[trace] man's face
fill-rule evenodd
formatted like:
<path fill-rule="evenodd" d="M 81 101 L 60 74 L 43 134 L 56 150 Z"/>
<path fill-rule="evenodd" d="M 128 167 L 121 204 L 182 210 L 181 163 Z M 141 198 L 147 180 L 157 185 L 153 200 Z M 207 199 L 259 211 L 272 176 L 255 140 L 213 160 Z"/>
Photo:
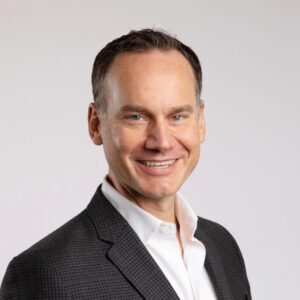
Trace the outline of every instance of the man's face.
<path fill-rule="evenodd" d="M 151 198 L 160 198 L 173 196 L 194 169 L 199 159 L 200 144 L 204 139 L 205 128 L 202 108 L 200 119 L 196 100 L 195 85 L 195 78 L 191 67 L 186 59 L 177 51 L 163 51 L 154 50 L 144 53 L 124 53 L 117 56 L 108 73 L 108 90 L 106 118 L 100 121 L 100 132 L 106 158 L 109 165 L 109 176 L 116 188 L 134 197 Z"/>

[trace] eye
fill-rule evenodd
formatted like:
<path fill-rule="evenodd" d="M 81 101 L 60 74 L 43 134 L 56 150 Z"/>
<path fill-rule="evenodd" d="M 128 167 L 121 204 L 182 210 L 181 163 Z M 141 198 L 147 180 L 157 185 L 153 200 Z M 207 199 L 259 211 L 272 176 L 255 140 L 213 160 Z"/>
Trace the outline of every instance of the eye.
<path fill-rule="evenodd" d="M 172 117 L 172 120 L 177 121 L 179 121 L 182 117 L 182 115 L 176 115 Z"/>
<path fill-rule="evenodd" d="M 141 120 L 141 116 L 139 115 L 132 115 L 131 114 L 130 119 L 136 121 Z"/>

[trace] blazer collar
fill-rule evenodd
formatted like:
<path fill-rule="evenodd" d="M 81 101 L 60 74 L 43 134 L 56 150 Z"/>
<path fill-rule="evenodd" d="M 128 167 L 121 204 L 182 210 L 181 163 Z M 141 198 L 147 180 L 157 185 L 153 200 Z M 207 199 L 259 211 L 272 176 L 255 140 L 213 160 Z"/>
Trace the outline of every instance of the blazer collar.
<path fill-rule="evenodd" d="M 99 239 L 112 243 L 112 245 L 107 254 L 108 257 L 139 292 L 145 299 L 151 299 L 180 299 L 165 276 L 136 234 L 126 221 L 110 203 L 101 192 L 101 184 L 97 190 L 87 208 L 87 211 L 96 229 Z"/>
<path fill-rule="evenodd" d="M 220 300 L 230 300 L 234 299 L 231 293 L 229 284 L 226 277 L 220 257 L 217 252 L 217 250 L 214 245 L 213 239 L 212 238 L 207 230 L 205 230 L 205 225 L 201 218 L 198 218 L 198 224 L 197 229 L 194 236 L 204 244 L 206 249 L 206 256 L 204 265 L 211 279 L 216 292 L 217 298 Z"/>

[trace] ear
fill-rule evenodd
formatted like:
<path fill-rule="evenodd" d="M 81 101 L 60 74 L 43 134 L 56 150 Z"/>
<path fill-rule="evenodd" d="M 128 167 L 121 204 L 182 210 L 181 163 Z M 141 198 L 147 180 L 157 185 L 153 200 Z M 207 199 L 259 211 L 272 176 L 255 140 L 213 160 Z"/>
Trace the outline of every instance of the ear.
<path fill-rule="evenodd" d="M 102 144 L 101 129 L 101 120 L 99 116 L 96 108 L 94 103 L 90 103 L 88 109 L 88 124 L 89 134 L 92 140 L 95 145 L 100 145 Z"/>
<path fill-rule="evenodd" d="M 201 98 L 200 103 L 200 118 L 199 122 L 200 130 L 200 143 L 203 143 L 205 139 L 206 127 L 204 116 L 204 110 L 205 104 L 204 106 L 204 102 Z"/>

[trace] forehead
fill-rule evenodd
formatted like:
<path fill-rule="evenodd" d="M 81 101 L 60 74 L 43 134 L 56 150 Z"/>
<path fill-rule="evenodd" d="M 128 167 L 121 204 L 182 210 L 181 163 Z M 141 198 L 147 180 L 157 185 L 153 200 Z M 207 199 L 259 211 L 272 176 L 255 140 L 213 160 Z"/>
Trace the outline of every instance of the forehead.
<path fill-rule="evenodd" d="M 173 88 L 189 89 L 192 88 L 195 92 L 195 79 L 192 67 L 185 57 L 178 50 L 170 50 L 164 51 L 155 49 L 144 52 L 127 52 L 119 54 L 115 59 L 109 70 L 108 75 L 112 81 L 116 82 L 123 88 L 136 90 L 141 90 L 154 89 L 155 86 L 161 86 L 161 93 L 163 90 L 163 86 L 159 83 L 169 84 L 171 89 L 173 84 Z"/>
<path fill-rule="evenodd" d="M 161 73 L 179 73 L 189 78 L 194 78 L 192 67 L 185 57 L 177 50 L 168 50 L 164 51 L 162 50 L 155 49 L 144 52 L 125 52 L 118 55 L 113 62 L 112 66 L 110 68 L 109 73 L 113 73 L 118 76 L 126 76 L 135 75 L 136 78 L 144 74 Z"/>

